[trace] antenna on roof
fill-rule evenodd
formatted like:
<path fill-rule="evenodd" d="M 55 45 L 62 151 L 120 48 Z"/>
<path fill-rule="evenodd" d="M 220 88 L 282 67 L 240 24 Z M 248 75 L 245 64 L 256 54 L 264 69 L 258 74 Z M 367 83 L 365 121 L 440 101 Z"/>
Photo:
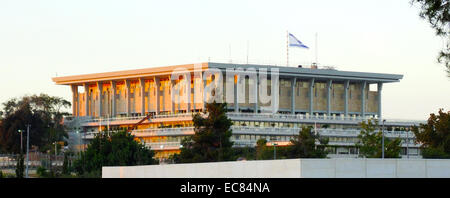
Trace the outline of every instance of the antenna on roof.
<path fill-rule="evenodd" d="M 286 65 L 288 68 L 289 64 L 289 33 L 290 32 L 286 31 L 286 40 L 287 38 L 286 43 Z"/>
<path fill-rule="evenodd" d="M 232 63 L 231 52 L 231 42 L 229 45 L 229 62 Z"/>
<path fill-rule="evenodd" d="M 248 64 L 249 50 L 249 40 L 247 40 L 247 61 L 246 59 L 247 63 Z"/>
<path fill-rule="evenodd" d="M 315 63 L 318 64 L 318 43 L 317 45 L 318 41 L 317 43 L 318 34 L 316 31 L 315 36 Z"/>

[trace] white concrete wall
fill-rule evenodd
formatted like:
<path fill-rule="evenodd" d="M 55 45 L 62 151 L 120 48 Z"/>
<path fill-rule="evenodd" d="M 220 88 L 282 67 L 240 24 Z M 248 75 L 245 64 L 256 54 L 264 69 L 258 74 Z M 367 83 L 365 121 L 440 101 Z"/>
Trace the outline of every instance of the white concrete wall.
<path fill-rule="evenodd" d="M 325 159 L 289 159 L 285 160 L 238 161 L 234 162 L 206 163 L 182 164 L 157 165 L 139 166 L 109 167 L 102 167 L 102 178 L 278 178 L 366 178 L 407 178 L 411 177 L 426 178 L 436 178 L 441 177 L 450 178 L 450 160 L 427 159 Z"/>

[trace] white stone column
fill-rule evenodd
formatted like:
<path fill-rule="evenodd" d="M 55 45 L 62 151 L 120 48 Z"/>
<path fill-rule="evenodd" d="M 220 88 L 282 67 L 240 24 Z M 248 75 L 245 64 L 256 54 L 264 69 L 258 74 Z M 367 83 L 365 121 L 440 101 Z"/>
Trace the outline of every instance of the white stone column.
<path fill-rule="evenodd" d="M 259 107 L 259 98 L 258 94 L 259 82 L 257 74 L 256 75 L 256 76 L 254 80 L 254 86 L 255 102 L 254 113 L 258 113 Z"/>
<path fill-rule="evenodd" d="M 152 105 L 151 100 L 152 96 L 151 98 L 152 92 L 152 84 L 149 80 L 148 98 L 147 104 L 148 106 L 148 112 L 152 111 L 151 110 L 151 103 Z M 155 83 L 154 77 L 153 79 L 153 83 Z M 155 107 L 155 111 L 156 113 L 156 109 Z M 153 88 L 155 87 L 154 85 Z M 156 90 L 155 91 L 156 93 Z"/>
<path fill-rule="evenodd" d="M 168 83 L 169 81 L 168 89 L 169 87 L 170 99 L 169 97 L 170 103 L 171 113 L 174 114 L 175 112 L 175 100 L 173 100 L 174 98 L 172 84 L 172 79 L 169 77 Z"/>
<path fill-rule="evenodd" d="M 200 72 L 194 72 L 193 81 L 194 86 L 193 87 L 193 103 L 192 101 L 193 106 L 192 110 L 195 111 L 196 109 L 196 103 L 201 102 L 198 100 L 200 100 L 203 98 L 198 96 L 201 94 L 201 89 L 198 87 L 201 85 L 198 85 L 197 80 L 198 77 Z"/>
<path fill-rule="evenodd" d="M 349 80 L 346 80 L 344 84 L 344 115 L 347 116 L 348 116 L 348 105 L 349 95 L 348 93 L 350 82 Z"/>
<path fill-rule="evenodd" d="M 115 81 L 111 81 L 111 115 L 112 113 L 111 117 L 115 117 L 116 115 L 116 83 Z"/>
<path fill-rule="evenodd" d="M 155 87 L 155 108 L 156 114 L 159 114 L 160 110 L 160 101 L 159 92 L 161 84 L 160 83 L 160 78 L 158 77 L 154 77 Z"/>
<path fill-rule="evenodd" d="M 130 88 L 130 80 L 124 80 L 126 92 L 126 110 L 127 116 L 131 116 L 130 101 L 130 95 L 131 97 Z"/>
<path fill-rule="evenodd" d="M 79 109 L 78 94 L 78 86 L 76 85 L 71 85 L 72 95 L 72 116 L 77 117 L 79 116 L 78 111 L 79 113 Z"/>
<path fill-rule="evenodd" d="M 141 106 L 141 115 L 144 116 L 146 112 L 145 109 L 145 80 L 142 78 L 139 79 L 140 86 L 140 90 Z"/>
<path fill-rule="evenodd" d="M 234 81 L 234 104 L 235 112 L 238 113 L 239 111 L 239 90 L 240 76 L 238 73 L 234 75 L 235 80 Z"/>
<path fill-rule="evenodd" d="M 330 116 L 331 114 L 331 100 L 332 84 L 332 80 L 328 80 L 327 85 L 327 115 Z"/>
<path fill-rule="evenodd" d="M 202 100 L 202 111 L 206 111 L 206 101 L 208 94 L 205 93 L 205 88 L 207 84 L 206 78 L 205 80 L 204 77 L 204 72 L 200 72 L 201 86 L 201 91 L 203 95 Z"/>
<path fill-rule="evenodd" d="M 366 93 L 366 83 L 367 85 L 366 81 L 364 81 L 362 82 L 361 95 L 361 116 L 364 117 L 365 117 L 365 109 L 366 111 L 365 107 L 366 97 L 365 91 Z"/>
<path fill-rule="evenodd" d="M 315 80 L 313 77 L 310 81 L 309 92 L 310 97 L 309 104 L 310 104 L 309 107 L 309 112 L 311 116 L 313 115 L 314 105 L 314 88 Z"/>
<path fill-rule="evenodd" d="M 378 119 L 381 120 L 382 120 L 382 105 L 381 98 L 382 100 L 381 96 L 382 98 L 381 92 L 382 94 L 382 89 L 383 83 L 379 82 L 377 86 L 378 90 L 378 92 L 376 93 L 378 93 L 377 97 L 378 101 Z"/>
<path fill-rule="evenodd" d="M 98 117 L 102 117 L 103 105 L 102 101 L 103 93 L 102 94 L 103 88 L 103 83 L 101 82 L 97 82 L 98 98 Z"/>
<path fill-rule="evenodd" d="M 85 116 L 90 116 L 89 105 L 89 85 L 86 83 L 84 83 L 85 95 Z"/>
<path fill-rule="evenodd" d="M 160 83 L 160 85 L 162 88 L 162 101 L 159 102 L 162 104 L 162 111 L 167 111 L 166 108 L 167 108 L 166 105 L 166 94 L 167 82 L 164 82 L 162 86 Z"/>
<path fill-rule="evenodd" d="M 291 79 L 291 112 L 294 116 L 295 114 L 295 96 L 296 92 L 295 94 L 296 80 L 297 80 L 295 77 Z"/>
<path fill-rule="evenodd" d="M 192 77 L 190 73 L 189 73 L 187 75 L 186 73 L 186 78 L 185 80 L 184 78 L 185 86 L 188 86 L 185 88 L 186 92 L 186 113 L 189 113 L 191 110 L 191 93 L 192 95 L 191 81 Z"/>

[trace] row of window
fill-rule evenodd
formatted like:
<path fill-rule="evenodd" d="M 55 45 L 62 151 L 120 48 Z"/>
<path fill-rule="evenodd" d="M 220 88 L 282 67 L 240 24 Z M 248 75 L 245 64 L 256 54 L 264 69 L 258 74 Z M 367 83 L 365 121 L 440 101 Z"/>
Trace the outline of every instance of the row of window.
<path fill-rule="evenodd" d="M 262 128 L 265 127 L 278 127 L 297 128 L 301 128 L 305 126 L 308 127 L 314 127 L 314 124 L 297 123 L 291 122 L 274 122 L 244 121 L 233 121 L 233 125 L 236 126 L 260 127 Z M 332 124 L 316 124 L 316 128 L 320 128 L 341 129 L 359 129 L 361 128 L 357 125 L 352 125 Z"/>
<path fill-rule="evenodd" d="M 344 155 L 349 154 L 358 155 L 359 153 L 359 149 L 355 147 L 328 147 L 327 146 L 326 151 L 328 151 L 328 154 L 333 154 Z M 400 153 L 400 155 L 406 155 L 408 154 L 412 156 L 418 156 L 420 153 L 420 149 L 416 148 L 401 148 Z"/>

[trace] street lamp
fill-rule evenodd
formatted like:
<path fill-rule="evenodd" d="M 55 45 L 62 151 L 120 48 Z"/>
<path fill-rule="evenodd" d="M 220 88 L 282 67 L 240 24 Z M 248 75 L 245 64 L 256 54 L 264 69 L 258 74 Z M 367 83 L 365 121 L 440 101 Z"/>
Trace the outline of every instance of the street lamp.
<path fill-rule="evenodd" d="M 276 144 L 275 142 L 273 143 L 272 144 L 274 148 L 274 160 L 276 160 L 276 146 L 279 144 Z"/>
<path fill-rule="evenodd" d="M 76 132 L 79 136 L 79 146 L 78 149 L 79 147 L 79 152 L 81 152 L 81 135 L 79 131 L 77 130 Z"/>
<path fill-rule="evenodd" d="M 385 150 L 384 152 L 385 149 L 384 144 L 384 125 L 386 120 L 384 118 L 382 126 L 382 159 L 384 159 Z"/>
<path fill-rule="evenodd" d="M 21 137 L 21 145 L 20 150 L 21 148 L 20 152 L 22 155 L 23 150 L 23 130 L 20 130 L 19 128 L 18 132 L 20 133 Z"/>
<path fill-rule="evenodd" d="M 28 178 L 29 162 L 29 132 L 31 124 L 30 126 L 28 123 L 27 128 L 27 144 L 26 159 L 26 178 Z"/>
<path fill-rule="evenodd" d="M 409 158 L 409 131 L 406 131 L 406 153 L 408 160 Z"/>
<path fill-rule="evenodd" d="M 55 145 L 55 160 L 56 162 L 57 154 L 57 143 L 56 140 L 53 144 Z"/>

